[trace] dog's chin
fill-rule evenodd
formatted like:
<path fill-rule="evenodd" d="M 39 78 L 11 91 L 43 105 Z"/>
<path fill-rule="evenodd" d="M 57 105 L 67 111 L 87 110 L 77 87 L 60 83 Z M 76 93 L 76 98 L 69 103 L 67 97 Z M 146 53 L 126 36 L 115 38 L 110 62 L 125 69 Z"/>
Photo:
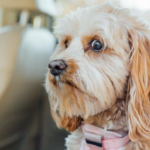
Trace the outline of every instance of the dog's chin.
<path fill-rule="evenodd" d="M 51 101 L 51 105 L 53 110 L 56 111 L 55 108 L 57 105 L 59 112 L 58 120 L 60 127 L 64 128 L 69 131 L 73 132 L 75 130 L 80 126 L 81 126 L 82 122 L 92 116 L 94 116 L 106 110 L 112 106 L 115 102 L 116 101 L 110 101 L 107 103 L 103 103 L 103 106 L 96 97 L 90 94 L 85 90 L 84 85 L 82 89 L 81 84 L 79 86 L 78 82 L 73 80 L 69 80 L 69 78 L 63 77 L 58 77 L 56 78 L 51 76 L 50 75 L 49 80 L 51 86 L 52 96 L 58 100 Z M 57 118 L 56 120 L 54 115 L 53 117 L 57 125 Z"/>
<path fill-rule="evenodd" d="M 61 122 L 61 128 L 62 128 L 70 132 L 74 132 L 79 127 L 82 125 L 83 119 L 81 116 L 82 115 L 76 114 L 74 114 L 71 118 L 70 115 L 66 113 L 65 116 L 60 118 Z M 83 92 L 79 87 L 78 88 L 76 84 L 67 80 L 63 81 L 59 80 L 58 82 L 58 79 L 55 85 L 55 88 L 60 90 L 64 90 L 64 89 L 64 88 L 60 88 L 61 86 L 65 87 L 65 89 L 66 90 L 70 91 L 69 90 L 71 90 L 69 95 L 68 93 L 68 98 L 71 94 L 71 92 L 72 91 L 73 94 L 73 91 L 77 91 L 81 93 L 82 92 L 83 94 Z M 67 112 L 67 109 L 66 110 Z"/>
<path fill-rule="evenodd" d="M 61 127 L 65 129 L 70 132 L 74 132 L 80 125 L 81 127 L 81 125 L 83 121 L 84 120 L 80 117 L 73 117 L 71 118 L 67 116 L 67 117 L 62 118 L 61 121 Z"/>

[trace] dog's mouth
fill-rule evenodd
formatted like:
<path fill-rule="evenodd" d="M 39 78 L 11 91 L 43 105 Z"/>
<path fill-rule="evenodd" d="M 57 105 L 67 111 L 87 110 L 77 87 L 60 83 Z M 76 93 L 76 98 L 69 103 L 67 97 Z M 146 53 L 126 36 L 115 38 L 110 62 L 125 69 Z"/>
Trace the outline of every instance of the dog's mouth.
<path fill-rule="evenodd" d="M 66 80 L 67 81 L 59 81 L 61 82 L 68 85 L 69 86 L 70 86 L 79 90 L 81 89 L 74 83 L 70 81 Z"/>
<path fill-rule="evenodd" d="M 60 86 L 62 84 L 67 85 L 71 88 L 73 88 L 79 90 L 79 91 L 87 94 L 85 91 L 86 90 L 82 90 L 84 89 L 79 86 L 79 82 L 80 82 L 82 81 L 77 81 L 77 83 L 73 82 L 72 78 L 69 78 L 68 74 L 67 76 L 63 75 L 57 76 L 56 77 L 51 75 L 50 73 L 49 78 L 50 83 L 52 83 L 56 88 Z"/>

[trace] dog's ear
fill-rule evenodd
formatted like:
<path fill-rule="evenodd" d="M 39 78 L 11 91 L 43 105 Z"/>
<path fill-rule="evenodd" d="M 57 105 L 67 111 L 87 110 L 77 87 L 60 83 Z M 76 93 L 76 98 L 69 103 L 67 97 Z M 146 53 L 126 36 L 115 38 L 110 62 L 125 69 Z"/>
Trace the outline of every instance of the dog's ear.
<path fill-rule="evenodd" d="M 130 48 L 131 48 L 130 61 L 130 73 L 128 82 L 127 101 L 127 107 L 128 107 L 127 111 L 128 123 L 129 131 L 129 135 L 132 141 L 145 141 L 150 139 L 150 32 L 148 28 L 145 24 L 140 22 L 136 21 L 133 20 L 132 24 L 132 28 L 128 28 Z"/>

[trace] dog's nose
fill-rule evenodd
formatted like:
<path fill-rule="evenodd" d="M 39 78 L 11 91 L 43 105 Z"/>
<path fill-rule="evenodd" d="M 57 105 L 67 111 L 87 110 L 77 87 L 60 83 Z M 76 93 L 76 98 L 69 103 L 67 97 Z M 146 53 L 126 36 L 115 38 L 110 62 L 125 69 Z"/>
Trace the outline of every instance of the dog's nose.
<path fill-rule="evenodd" d="M 61 60 L 55 60 L 51 62 L 50 62 L 49 66 L 51 74 L 55 76 L 59 75 L 66 69 L 67 65 Z"/>

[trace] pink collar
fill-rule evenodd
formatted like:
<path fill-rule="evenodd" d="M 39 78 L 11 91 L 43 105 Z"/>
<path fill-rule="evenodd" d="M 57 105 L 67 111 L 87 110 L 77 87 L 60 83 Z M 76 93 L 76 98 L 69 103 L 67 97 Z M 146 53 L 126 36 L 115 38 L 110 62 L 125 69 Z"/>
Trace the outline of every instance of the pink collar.
<path fill-rule="evenodd" d="M 81 149 L 79 150 L 116 150 L 122 147 L 127 144 L 130 140 L 128 135 L 129 134 L 123 131 L 118 131 L 114 132 L 110 131 L 106 131 L 103 129 L 93 126 L 94 125 L 83 124 L 82 126 L 82 130 L 84 135 L 84 139 L 82 143 Z"/>

